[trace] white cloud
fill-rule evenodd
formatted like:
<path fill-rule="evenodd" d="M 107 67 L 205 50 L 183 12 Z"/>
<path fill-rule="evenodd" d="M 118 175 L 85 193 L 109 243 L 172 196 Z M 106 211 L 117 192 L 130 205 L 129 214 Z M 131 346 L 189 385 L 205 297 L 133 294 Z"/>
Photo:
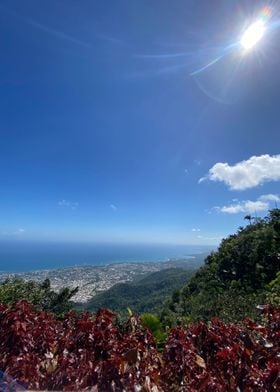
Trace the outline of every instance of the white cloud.
<path fill-rule="evenodd" d="M 76 210 L 74 209 L 78 208 L 79 204 L 78 202 L 73 202 L 69 201 L 62 199 L 64 200 L 59 201 L 58 204 L 59 206 L 64 207 L 71 208 L 72 210 Z"/>
<path fill-rule="evenodd" d="M 117 210 L 117 209 L 116 205 L 112 204 L 110 204 L 110 208 L 115 211 Z"/>
<path fill-rule="evenodd" d="M 266 211 L 270 208 L 270 204 L 274 202 L 280 201 L 280 197 L 277 195 L 273 194 L 269 194 L 267 195 L 262 195 L 256 200 L 255 201 L 247 200 L 234 203 L 227 206 L 219 207 L 214 207 L 215 210 L 224 213 L 232 214 L 243 213 L 253 213 L 257 212 Z"/>
<path fill-rule="evenodd" d="M 224 182 L 231 190 L 243 190 L 255 187 L 269 181 L 280 181 L 280 155 L 271 155 L 266 154 L 259 156 L 253 156 L 247 160 L 242 161 L 232 166 L 227 163 L 218 162 L 210 169 L 207 175 L 199 180 L 199 183 L 207 180 Z"/>
<path fill-rule="evenodd" d="M 267 202 L 259 201 L 253 201 L 247 200 L 249 201 L 241 201 L 240 203 L 232 204 L 228 206 L 219 207 L 215 207 L 216 210 L 221 212 L 230 214 L 245 213 L 251 213 L 263 211 L 267 210 L 269 208 L 269 204 Z"/>
<path fill-rule="evenodd" d="M 266 195 L 262 195 L 259 199 L 259 200 L 266 201 L 276 202 L 280 202 L 280 197 L 278 195 L 272 194 L 268 194 Z"/>
<path fill-rule="evenodd" d="M 190 231 L 195 232 L 199 232 L 202 230 L 198 228 L 194 228 Z"/>

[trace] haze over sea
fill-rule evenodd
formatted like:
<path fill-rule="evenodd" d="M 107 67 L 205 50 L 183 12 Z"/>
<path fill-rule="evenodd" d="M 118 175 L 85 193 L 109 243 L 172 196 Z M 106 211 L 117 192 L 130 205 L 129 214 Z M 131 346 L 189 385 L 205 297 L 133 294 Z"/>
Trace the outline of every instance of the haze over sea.
<path fill-rule="evenodd" d="M 140 245 L 100 244 L 93 244 L 47 243 L 28 243 L 24 242 L 18 243 L 7 242 L 0 244 L 0 272 L 23 272 L 44 269 L 54 269 L 82 265 L 99 265 L 120 262 L 147 262 L 164 261 L 175 258 L 185 258 L 191 255 L 198 254 L 210 251 L 211 247 L 207 246 L 189 245 L 184 246 L 170 245 Z"/>

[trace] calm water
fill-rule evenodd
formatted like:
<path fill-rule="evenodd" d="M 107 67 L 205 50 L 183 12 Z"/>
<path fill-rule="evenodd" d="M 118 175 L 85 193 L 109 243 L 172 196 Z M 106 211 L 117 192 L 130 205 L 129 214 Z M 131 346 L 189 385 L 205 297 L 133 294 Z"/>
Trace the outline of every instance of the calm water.
<path fill-rule="evenodd" d="M 116 262 L 137 262 L 164 261 L 170 258 L 180 258 L 209 251 L 210 247 L 200 246 L 170 246 L 148 245 L 115 245 L 110 244 L 106 245 L 70 244 L 60 244 L 8 243 L 0 243 L 0 272 L 14 272 L 29 271 L 41 269 L 47 269 L 60 268 L 77 265 L 90 264 L 95 265 Z"/>

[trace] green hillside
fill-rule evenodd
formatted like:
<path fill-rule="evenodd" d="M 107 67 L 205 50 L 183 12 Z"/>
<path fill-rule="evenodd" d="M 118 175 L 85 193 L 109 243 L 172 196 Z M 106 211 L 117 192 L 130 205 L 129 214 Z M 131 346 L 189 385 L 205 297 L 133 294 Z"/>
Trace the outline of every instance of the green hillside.
<path fill-rule="evenodd" d="M 100 308 L 108 308 L 111 310 L 121 313 L 127 313 L 128 306 L 132 311 L 137 313 L 150 312 L 157 312 L 164 302 L 170 297 L 173 292 L 184 285 L 190 278 L 194 272 L 193 270 L 184 270 L 180 268 L 171 268 L 149 274 L 149 275 L 136 282 L 130 283 L 123 283 L 114 285 L 113 287 L 106 291 L 98 294 L 89 301 L 86 306 L 86 310 L 95 312 Z"/>
<path fill-rule="evenodd" d="M 237 321 L 249 317 L 256 317 L 256 306 L 265 302 L 279 303 L 279 281 L 280 277 L 278 273 L 280 269 L 280 209 L 274 209 L 263 219 L 246 216 L 248 223 L 247 227 L 240 227 L 236 234 L 230 236 L 222 241 L 217 251 L 212 253 L 205 259 L 205 263 L 185 286 L 170 299 L 164 308 L 161 317 L 163 323 L 171 325 L 182 322 L 194 321 L 202 319 L 207 320 L 214 316 L 218 316 L 227 321 Z"/>

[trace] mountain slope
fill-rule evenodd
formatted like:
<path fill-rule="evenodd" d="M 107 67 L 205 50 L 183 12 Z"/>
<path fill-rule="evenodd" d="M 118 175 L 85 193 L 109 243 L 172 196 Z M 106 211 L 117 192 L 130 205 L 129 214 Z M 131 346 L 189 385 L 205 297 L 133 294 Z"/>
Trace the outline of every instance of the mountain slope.
<path fill-rule="evenodd" d="M 136 282 L 130 283 L 123 283 L 115 285 L 108 290 L 98 294 L 89 301 L 86 306 L 86 310 L 92 311 L 96 311 L 100 308 L 108 308 L 111 310 L 123 313 L 127 312 L 128 307 L 133 311 L 137 313 L 148 312 L 156 312 L 162 305 L 165 300 L 171 295 L 173 291 L 183 286 L 189 280 L 193 273 L 193 270 L 184 270 L 180 268 L 171 268 L 149 274 L 149 275 Z"/>
<path fill-rule="evenodd" d="M 200 268 L 187 285 L 180 290 L 165 306 L 161 317 L 163 322 L 170 324 L 174 322 L 195 321 L 201 319 L 208 320 L 214 316 L 218 316 L 227 321 L 234 321 L 243 319 L 247 317 L 254 317 L 256 313 L 256 305 L 267 301 L 268 290 L 274 289 L 274 303 L 280 296 L 276 291 L 278 286 L 275 282 L 272 289 L 271 283 L 276 277 L 277 273 L 280 269 L 280 209 L 273 209 L 265 219 L 246 217 L 249 223 L 245 228 L 240 227 L 236 234 L 230 236 L 222 241 L 218 249 L 206 258 L 204 266 Z"/>

